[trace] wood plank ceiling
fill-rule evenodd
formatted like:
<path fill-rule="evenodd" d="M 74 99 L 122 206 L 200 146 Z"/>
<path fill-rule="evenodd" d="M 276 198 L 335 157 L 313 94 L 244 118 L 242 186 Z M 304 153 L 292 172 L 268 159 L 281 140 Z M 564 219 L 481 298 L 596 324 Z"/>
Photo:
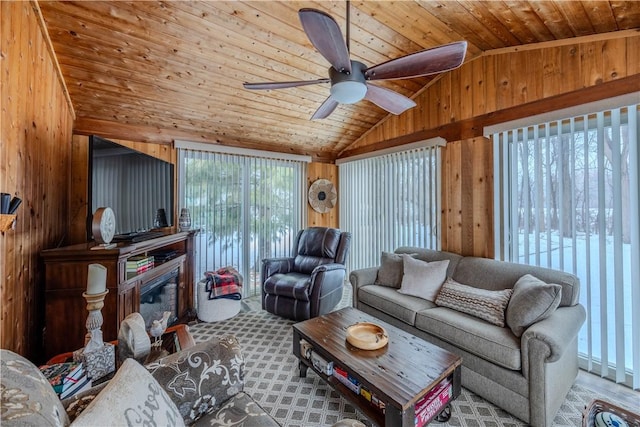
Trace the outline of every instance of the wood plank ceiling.
<path fill-rule="evenodd" d="M 316 8 L 333 15 L 345 34 L 345 1 L 215 1 L 193 2 L 149 1 L 70 1 L 60 2 L 38 1 L 77 116 L 76 133 L 96 133 L 109 137 L 159 142 L 182 139 L 312 155 L 318 160 L 331 160 L 387 115 L 385 111 L 367 101 L 341 106 L 325 120 L 309 121 L 310 117 L 329 94 L 329 84 L 265 91 L 243 90 L 242 82 L 305 80 L 328 77 L 328 63 L 314 48 L 303 31 L 296 11 L 304 7 Z M 640 1 L 476 1 L 427 0 L 421 1 L 351 1 L 350 49 L 352 58 L 370 66 L 417 51 L 460 40 L 468 41 L 467 61 L 489 50 L 603 33 L 640 27 Z M 416 95 L 433 77 L 386 81 L 382 85 L 409 97 Z"/>

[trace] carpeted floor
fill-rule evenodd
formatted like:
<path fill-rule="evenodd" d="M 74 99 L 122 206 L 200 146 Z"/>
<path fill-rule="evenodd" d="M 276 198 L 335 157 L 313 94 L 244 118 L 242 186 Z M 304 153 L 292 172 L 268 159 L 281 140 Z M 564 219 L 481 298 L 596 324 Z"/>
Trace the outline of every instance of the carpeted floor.
<path fill-rule="evenodd" d="M 261 310 L 259 298 L 244 299 L 241 313 L 229 320 L 212 323 L 198 323 L 189 327 L 197 342 L 230 333 L 237 337 L 242 346 L 246 362 L 246 391 L 284 427 L 330 426 L 335 422 L 344 418 L 358 419 L 370 425 L 368 421 L 310 369 L 306 378 L 299 378 L 297 360 L 292 353 L 292 322 Z M 462 393 L 453 403 L 452 418 L 445 424 L 432 423 L 434 425 L 474 427 L 478 426 L 497 427 L 526 426 L 522 422 L 471 392 L 464 389 Z M 593 398 L 602 398 L 596 392 L 574 384 L 554 421 L 556 427 L 580 426 L 582 422 L 582 411 Z M 338 308 L 351 304 L 349 288 Z"/>

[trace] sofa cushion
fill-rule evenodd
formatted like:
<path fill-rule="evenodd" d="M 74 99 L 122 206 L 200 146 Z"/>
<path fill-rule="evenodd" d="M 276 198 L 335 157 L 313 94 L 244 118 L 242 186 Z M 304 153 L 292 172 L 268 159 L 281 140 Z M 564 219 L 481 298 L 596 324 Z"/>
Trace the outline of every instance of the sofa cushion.
<path fill-rule="evenodd" d="M 446 278 L 447 268 L 449 264 L 449 260 L 428 262 L 413 258 L 407 254 L 402 254 L 403 268 L 404 272 L 399 292 L 404 294 L 419 297 L 434 302 L 439 291 Z"/>
<path fill-rule="evenodd" d="M 562 287 L 556 284 L 549 284 L 542 281 L 532 275 L 528 274 L 521 277 L 514 286 L 512 295 L 506 311 L 506 322 L 516 336 L 520 337 L 526 328 L 535 323 L 548 317 L 556 310 L 560 303 L 561 299 Z"/>
<path fill-rule="evenodd" d="M 420 311 L 416 315 L 415 327 L 419 329 L 468 352 L 505 368 L 513 370 L 520 370 L 522 366 L 520 346 L 520 340 L 513 335 L 509 328 L 505 328 L 479 321 L 476 317 L 444 307 L 438 307 Z"/>
<path fill-rule="evenodd" d="M 387 286 L 395 288 L 400 288 L 404 270 L 403 265 L 403 261 L 401 255 L 386 252 L 382 252 L 380 261 L 380 265 L 374 285 Z"/>
<path fill-rule="evenodd" d="M 176 406 L 158 383 L 145 368 L 133 359 L 128 358 L 123 363 L 109 383 L 74 421 L 74 426 L 83 426 L 92 427 L 96 425 L 96 420 L 109 420 L 109 425 L 138 425 L 149 424 L 168 426 L 185 426 L 184 422 Z"/>
<path fill-rule="evenodd" d="M 219 427 L 249 427 L 278 427 L 279 425 L 274 419 L 269 416 L 265 410 L 248 395 L 242 391 L 229 399 L 218 409 L 204 416 L 193 425 L 196 426 Z"/>
<path fill-rule="evenodd" d="M 444 282 L 435 301 L 436 305 L 446 307 L 475 316 L 488 322 L 501 327 L 505 327 L 505 311 L 513 289 L 508 289 L 497 291 L 491 291 L 461 284 L 450 278 Z"/>
<path fill-rule="evenodd" d="M 417 312 L 425 309 L 435 307 L 434 303 L 423 299 L 399 293 L 398 290 L 388 287 L 376 285 L 366 285 L 357 289 L 358 294 L 357 296 L 360 302 L 413 326 L 415 322 L 415 317 Z"/>
<path fill-rule="evenodd" d="M 27 359 L 9 350 L 4 349 L 0 351 L 0 371 L 2 424 L 33 426 L 69 426 L 69 420 L 60 399 L 48 381 L 37 367 Z"/>
<path fill-rule="evenodd" d="M 474 257 L 466 257 L 461 259 L 451 277 L 458 282 L 485 289 L 497 290 L 513 288 L 516 282 L 525 274 L 530 274 L 547 283 L 555 283 L 562 286 L 562 294 L 560 306 L 573 306 L 579 303 L 580 281 L 575 275 L 565 272 L 542 267 Z"/>
<path fill-rule="evenodd" d="M 149 364 L 147 368 L 177 406 L 180 413 L 186 424 L 190 425 L 206 413 L 216 410 L 227 400 L 234 395 L 242 391 L 244 386 L 244 362 L 238 341 L 234 336 L 228 335 L 220 338 L 213 338 Z"/>
<path fill-rule="evenodd" d="M 309 301 L 309 285 L 311 276 L 303 273 L 293 272 L 285 274 L 277 273 L 268 278 L 263 284 L 264 294 L 283 296 L 296 299 L 296 300 Z"/>

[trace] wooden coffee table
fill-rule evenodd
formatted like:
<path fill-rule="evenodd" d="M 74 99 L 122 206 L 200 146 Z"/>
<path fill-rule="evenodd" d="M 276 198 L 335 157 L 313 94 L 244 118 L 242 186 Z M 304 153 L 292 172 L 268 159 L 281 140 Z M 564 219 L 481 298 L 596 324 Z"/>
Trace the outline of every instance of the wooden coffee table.
<path fill-rule="evenodd" d="M 362 411 L 371 421 L 380 426 L 422 426 L 437 417 L 445 407 L 450 412 L 450 402 L 459 396 L 461 389 L 461 361 L 460 357 L 354 308 L 349 307 L 293 325 L 293 353 L 298 357 L 301 377 L 305 376 L 309 366 L 338 392 Z M 346 341 L 346 329 L 357 322 L 371 322 L 385 328 L 390 340 L 385 347 L 375 350 L 362 350 L 353 346 Z M 346 373 L 351 381 L 346 383 L 330 371 Z M 332 363 L 332 369 L 328 371 L 322 368 L 323 362 Z M 315 355 L 307 359 L 309 346 Z M 305 348 L 301 350 L 301 340 L 306 341 Z M 436 392 L 447 387 L 448 393 Z M 438 402 L 433 403 L 434 395 Z M 431 410 L 424 410 L 427 405 Z"/>

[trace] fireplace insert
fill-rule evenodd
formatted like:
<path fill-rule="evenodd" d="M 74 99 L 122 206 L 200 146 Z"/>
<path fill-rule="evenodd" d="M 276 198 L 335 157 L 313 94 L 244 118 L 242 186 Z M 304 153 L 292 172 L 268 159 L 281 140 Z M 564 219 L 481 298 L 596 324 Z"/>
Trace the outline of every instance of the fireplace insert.
<path fill-rule="evenodd" d="M 146 329 L 149 330 L 153 321 L 162 319 L 163 312 L 167 311 L 171 312 L 167 324 L 169 326 L 176 323 L 178 310 L 178 296 L 179 268 L 177 268 L 143 285 L 141 289 L 140 300 L 140 307 L 139 311 L 145 321 Z"/>

